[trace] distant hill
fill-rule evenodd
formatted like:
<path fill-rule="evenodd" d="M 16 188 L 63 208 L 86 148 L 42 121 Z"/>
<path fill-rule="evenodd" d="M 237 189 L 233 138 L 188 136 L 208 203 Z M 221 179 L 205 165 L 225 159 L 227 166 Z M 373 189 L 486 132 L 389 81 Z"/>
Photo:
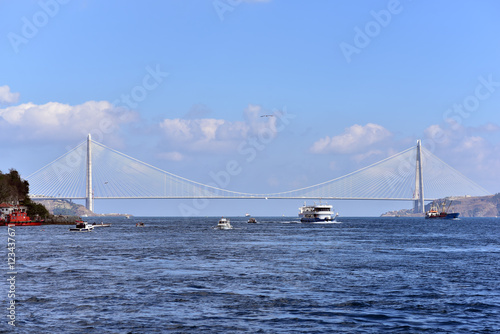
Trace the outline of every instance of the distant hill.
<path fill-rule="evenodd" d="M 51 214 L 56 215 L 62 215 L 83 216 L 94 216 L 94 214 L 84 206 L 79 204 L 74 203 L 68 200 L 33 200 L 44 205 L 48 209 Z"/>
<path fill-rule="evenodd" d="M 468 196 L 462 197 L 449 197 L 437 200 L 425 206 L 425 211 L 430 210 L 431 205 L 437 205 L 445 201 L 449 204 L 451 202 L 449 212 L 459 212 L 461 217 L 495 217 L 500 216 L 500 193 L 494 195 L 475 197 Z M 403 209 L 405 210 L 392 211 L 382 214 L 382 216 L 389 216 L 414 217 L 423 216 L 423 214 L 415 214 L 412 209 Z"/>
<path fill-rule="evenodd" d="M 76 216 L 90 216 L 131 216 L 128 214 L 97 214 L 89 210 L 84 206 L 73 202 L 68 200 L 38 200 L 34 199 L 33 201 L 43 204 L 51 214 L 55 215 Z"/>

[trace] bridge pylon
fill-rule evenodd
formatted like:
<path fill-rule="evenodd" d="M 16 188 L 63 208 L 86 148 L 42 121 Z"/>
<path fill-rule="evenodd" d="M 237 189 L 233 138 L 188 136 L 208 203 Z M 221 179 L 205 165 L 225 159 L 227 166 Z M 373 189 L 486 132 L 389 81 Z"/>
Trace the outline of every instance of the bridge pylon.
<path fill-rule="evenodd" d="M 93 201 L 94 201 L 93 197 L 92 174 L 92 162 L 91 139 L 91 135 L 89 134 L 87 138 L 87 149 L 86 180 L 86 208 L 91 211 L 93 212 Z"/>
<path fill-rule="evenodd" d="M 421 140 L 417 140 L 416 159 L 416 168 L 415 181 L 414 204 L 414 213 L 424 213 L 425 208 L 424 205 L 424 189 L 423 182 L 422 163 L 421 144 Z"/>

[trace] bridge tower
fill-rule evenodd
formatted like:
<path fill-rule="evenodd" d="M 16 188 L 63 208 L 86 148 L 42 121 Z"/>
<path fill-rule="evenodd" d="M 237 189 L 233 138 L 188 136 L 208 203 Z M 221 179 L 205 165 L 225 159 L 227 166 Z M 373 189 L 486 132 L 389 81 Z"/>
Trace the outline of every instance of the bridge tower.
<path fill-rule="evenodd" d="M 89 134 L 87 138 L 87 150 L 86 183 L 86 208 L 91 211 L 93 212 L 93 199 L 92 172 L 92 162 L 91 141 L 91 135 Z"/>
<path fill-rule="evenodd" d="M 416 172 L 415 181 L 414 204 L 414 213 L 424 213 L 424 189 L 423 182 L 422 165 L 421 144 L 421 140 L 417 140 L 416 161 Z"/>

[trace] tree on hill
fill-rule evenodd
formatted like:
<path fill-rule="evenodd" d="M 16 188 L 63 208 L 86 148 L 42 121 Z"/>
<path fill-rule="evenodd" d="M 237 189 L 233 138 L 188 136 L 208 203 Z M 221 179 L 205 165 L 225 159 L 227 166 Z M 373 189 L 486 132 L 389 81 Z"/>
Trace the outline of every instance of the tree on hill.
<path fill-rule="evenodd" d="M 39 216 L 42 218 L 46 218 L 50 215 L 47 209 L 43 205 L 32 202 L 29 196 L 29 182 L 20 178 L 18 171 L 10 168 L 9 173 L 5 174 L 0 171 L 0 203 L 4 202 L 12 204 L 16 204 L 20 203 L 24 205 L 28 208 L 27 211 L 28 216 L 32 217 Z"/>
<path fill-rule="evenodd" d="M 21 178 L 18 172 L 14 169 L 10 169 L 9 173 L 5 174 L 0 171 L 0 201 L 2 202 L 15 203 L 24 201 L 28 197 L 29 189 L 29 183 Z"/>
<path fill-rule="evenodd" d="M 43 219 L 45 219 L 51 216 L 49 212 L 45 206 L 39 203 L 36 203 L 32 201 L 30 200 L 28 196 L 27 200 L 24 201 L 24 205 L 27 206 L 27 215 L 33 219 L 37 216 L 38 216 Z"/>

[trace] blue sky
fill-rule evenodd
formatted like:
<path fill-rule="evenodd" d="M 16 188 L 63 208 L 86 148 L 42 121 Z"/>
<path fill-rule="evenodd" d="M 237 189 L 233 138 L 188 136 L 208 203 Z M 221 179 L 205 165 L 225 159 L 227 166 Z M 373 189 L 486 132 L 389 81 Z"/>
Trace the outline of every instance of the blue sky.
<path fill-rule="evenodd" d="M 105 145 L 165 170 L 202 183 L 211 182 L 210 173 L 224 169 L 227 161 L 242 161 L 243 172 L 231 179 L 228 189 L 247 192 L 278 192 L 311 185 L 341 176 L 410 147 L 419 139 L 437 156 L 493 193 L 500 192 L 500 73 L 499 62 L 500 4 L 496 1 L 377 1 L 215 0 L 117 1 L 42 0 L 38 1 L 0 1 L 0 129 L 1 151 L 0 170 L 17 169 L 23 176 L 27 176 L 83 141 L 88 133 Z M 198 214 L 205 215 L 238 214 L 249 211 L 261 214 L 295 215 L 300 201 L 269 202 L 213 201 Z M 138 215 L 177 215 L 180 201 L 101 202 L 96 202 L 96 212 L 128 211 Z M 248 164 L 237 148 L 263 128 L 273 129 L 273 120 L 259 116 L 284 110 L 291 117 L 283 130 L 274 132 L 255 158 Z M 356 203 L 343 201 L 333 203 L 340 212 L 349 215 L 377 215 L 388 209 L 411 207 L 410 203 Z"/>

